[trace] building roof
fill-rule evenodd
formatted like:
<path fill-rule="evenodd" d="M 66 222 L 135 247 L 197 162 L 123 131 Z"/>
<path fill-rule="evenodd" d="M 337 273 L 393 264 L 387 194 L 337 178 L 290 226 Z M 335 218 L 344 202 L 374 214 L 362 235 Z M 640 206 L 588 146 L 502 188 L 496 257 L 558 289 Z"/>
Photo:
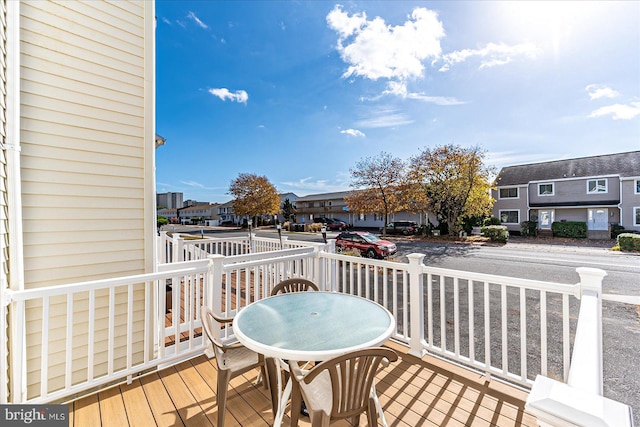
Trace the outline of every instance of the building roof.
<path fill-rule="evenodd" d="M 554 161 L 503 167 L 495 180 L 495 185 L 502 186 L 525 184 L 534 181 L 555 180 L 568 178 L 613 175 L 624 177 L 636 176 L 640 175 L 640 151 L 632 151 L 634 152 L 619 153 Z"/>
<path fill-rule="evenodd" d="M 299 197 L 295 202 L 308 201 L 326 200 L 337 199 L 343 199 L 350 191 L 345 191 L 343 192 L 323 193 L 319 194 L 315 194 Z"/>

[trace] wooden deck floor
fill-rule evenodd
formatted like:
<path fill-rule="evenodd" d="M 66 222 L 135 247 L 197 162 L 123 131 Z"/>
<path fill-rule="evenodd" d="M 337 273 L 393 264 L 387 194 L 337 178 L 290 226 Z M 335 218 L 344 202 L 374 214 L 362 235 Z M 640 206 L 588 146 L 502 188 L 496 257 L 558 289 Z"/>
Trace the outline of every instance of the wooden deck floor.
<path fill-rule="evenodd" d="M 432 426 L 536 426 L 535 419 L 523 410 L 526 393 L 495 381 L 486 384 L 483 376 L 428 356 L 421 359 L 406 354 L 406 347 L 388 342 L 400 355 L 400 359 L 378 374 L 377 390 L 389 425 L 401 427 Z M 84 427 L 97 426 L 129 426 L 136 427 L 159 426 L 217 426 L 217 410 L 215 389 L 217 374 L 215 361 L 202 356 L 135 380 L 132 384 L 113 387 L 70 403 L 70 426 Z M 274 422 L 267 390 L 256 384 L 256 371 L 232 380 L 227 402 L 226 426 L 269 426 Z M 302 417 L 299 426 L 310 426 L 308 418 Z M 346 422 L 336 422 L 332 426 L 351 426 Z M 366 425 L 366 417 L 361 417 L 361 425 Z M 287 416 L 284 425 L 290 424 Z"/>

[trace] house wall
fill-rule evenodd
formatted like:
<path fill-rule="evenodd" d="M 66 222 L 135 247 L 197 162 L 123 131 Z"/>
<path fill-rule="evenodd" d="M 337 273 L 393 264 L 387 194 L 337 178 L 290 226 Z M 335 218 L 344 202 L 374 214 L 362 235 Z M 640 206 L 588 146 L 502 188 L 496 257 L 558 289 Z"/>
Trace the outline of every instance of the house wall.
<path fill-rule="evenodd" d="M 28 289 L 154 271 L 155 210 L 154 161 L 154 6 L 153 2 L 136 1 L 101 2 L 30 1 L 20 3 L 20 76 L 22 204 L 24 247 L 24 287 Z M 63 382 L 61 367 L 64 360 L 56 350 L 64 350 L 66 301 L 57 301 L 50 310 L 56 315 L 49 324 L 49 349 L 50 389 L 54 389 Z M 29 394 L 38 392 L 40 353 L 39 335 L 41 311 L 37 303 L 27 306 L 27 354 Z M 74 334 L 86 334 L 86 303 L 74 301 Z M 74 376 L 87 367 L 82 346 L 74 355 Z M 96 332 L 96 355 L 106 350 L 106 329 Z M 144 308 L 143 293 L 138 289 L 134 298 L 140 313 Z M 123 295 L 117 294 L 116 311 L 123 311 Z M 117 337 L 115 352 L 123 354 L 123 340 Z M 106 311 L 96 310 L 96 324 L 104 325 L 100 318 Z M 133 330 L 142 330 L 142 316 L 135 315 L 140 319 Z M 106 294 L 97 303 L 107 303 Z M 96 373 L 105 370 L 98 365 Z"/>
<path fill-rule="evenodd" d="M 509 231 L 521 232 L 521 223 L 525 221 L 529 220 L 527 198 L 527 185 L 517 185 L 515 186 L 508 186 L 492 189 L 491 195 L 495 202 L 492 209 L 492 215 L 497 218 L 500 218 L 501 211 L 519 211 L 519 221 L 516 223 L 506 223 L 502 225 L 505 225 Z M 499 191 L 502 188 L 518 188 L 518 197 L 510 198 L 500 198 Z"/>
<path fill-rule="evenodd" d="M 565 203 L 587 203 L 595 205 L 620 199 L 620 182 L 618 177 L 610 176 L 608 177 L 597 177 L 578 179 L 533 182 L 529 184 L 529 201 L 531 206 L 546 205 L 550 205 Z M 591 179 L 607 179 L 607 193 L 587 193 L 587 181 Z M 539 195 L 539 184 L 553 183 L 554 189 L 554 195 Z"/>
<path fill-rule="evenodd" d="M 328 198 L 323 200 L 313 199 L 315 200 L 310 200 L 298 199 L 296 202 L 296 216 L 297 222 L 302 222 L 302 218 L 304 218 L 305 222 L 310 222 L 312 216 L 315 218 L 324 217 L 331 218 L 335 218 L 346 222 L 350 222 L 350 217 L 349 213 L 346 209 L 346 203 L 344 198 Z"/>
<path fill-rule="evenodd" d="M 640 225 L 635 225 L 635 219 L 634 215 L 636 208 L 640 209 L 640 192 L 638 189 L 638 182 L 640 182 L 640 176 L 636 177 L 631 177 L 622 181 L 621 188 L 622 199 L 621 202 L 622 216 L 619 222 L 627 230 L 640 231 Z"/>

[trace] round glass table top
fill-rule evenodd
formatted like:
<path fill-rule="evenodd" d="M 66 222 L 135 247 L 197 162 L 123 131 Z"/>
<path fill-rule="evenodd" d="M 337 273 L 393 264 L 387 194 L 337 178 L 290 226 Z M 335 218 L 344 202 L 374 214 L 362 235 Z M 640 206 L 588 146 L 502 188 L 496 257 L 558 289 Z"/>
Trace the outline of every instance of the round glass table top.
<path fill-rule="evenodd" d="M 300 292 L 283 294 L 267 298 L 248 305 L 235 316 L 233 324 L 234 333 L 240 342 L 249 348 L 270 357 L 303 361 L 316 360 L 325 360 L 350 351 L 382 344 L 391 334 L 395 328 L 394 319 L 390 312 L 380 305 L 372 301 L 352 295 L 329 292 Z"/>

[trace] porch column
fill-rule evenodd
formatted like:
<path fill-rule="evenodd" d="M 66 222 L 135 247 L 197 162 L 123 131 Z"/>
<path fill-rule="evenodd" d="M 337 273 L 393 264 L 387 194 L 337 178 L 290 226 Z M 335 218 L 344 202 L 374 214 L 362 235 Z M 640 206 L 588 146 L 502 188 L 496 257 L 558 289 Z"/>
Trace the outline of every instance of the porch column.
<path fill-rule="evenodd" d="M 408 271 L 409 275 L 409 304 L 410 314 L 409 323 L 410 339 L 409 343 L 410 347 L 409 354 L 413 355 L 420 358 L 426 354 L 424 338 L 424 304 L 423 300 L 424 290 L 422 268 L 425 254 L 413 253 L 407 256 L 409 263 Z"/>
<path fill-rule="evenodd" d="M 607 275 L 605 271 L 592 268 L 577 268 L 580 279 L 580 308 L 569 374 L 566 384 L 541 375 L 537 376 L 526 402 L 525 409 L 535 416 L 542 427 L 581 426 L 608 426 L 633 427 L 631 408 L 627 404 L 603 397 L 602 301 L 602 280 Z"/>
<path fill-rule="evenodd" d="M 223 255 L 214 254 L 207 257 L 209 260 L 209 268 L 206 276 L 206 280 L 204 286 L 204 290 L 205 294 L 203 299 L 204 303 L 215 313 L 224 317 L 231 317 L 229 313 L 222 313 L 222 285 L 223 262 L 225 258 Z M 202 339 L 206 346 L 205 353 L 209 358 L 214 356 L 212 344 L 207 340 Z M 218 338 L 222 338 L 221 328 L 216 328 L 218 334 L 219 334 Z"/>

